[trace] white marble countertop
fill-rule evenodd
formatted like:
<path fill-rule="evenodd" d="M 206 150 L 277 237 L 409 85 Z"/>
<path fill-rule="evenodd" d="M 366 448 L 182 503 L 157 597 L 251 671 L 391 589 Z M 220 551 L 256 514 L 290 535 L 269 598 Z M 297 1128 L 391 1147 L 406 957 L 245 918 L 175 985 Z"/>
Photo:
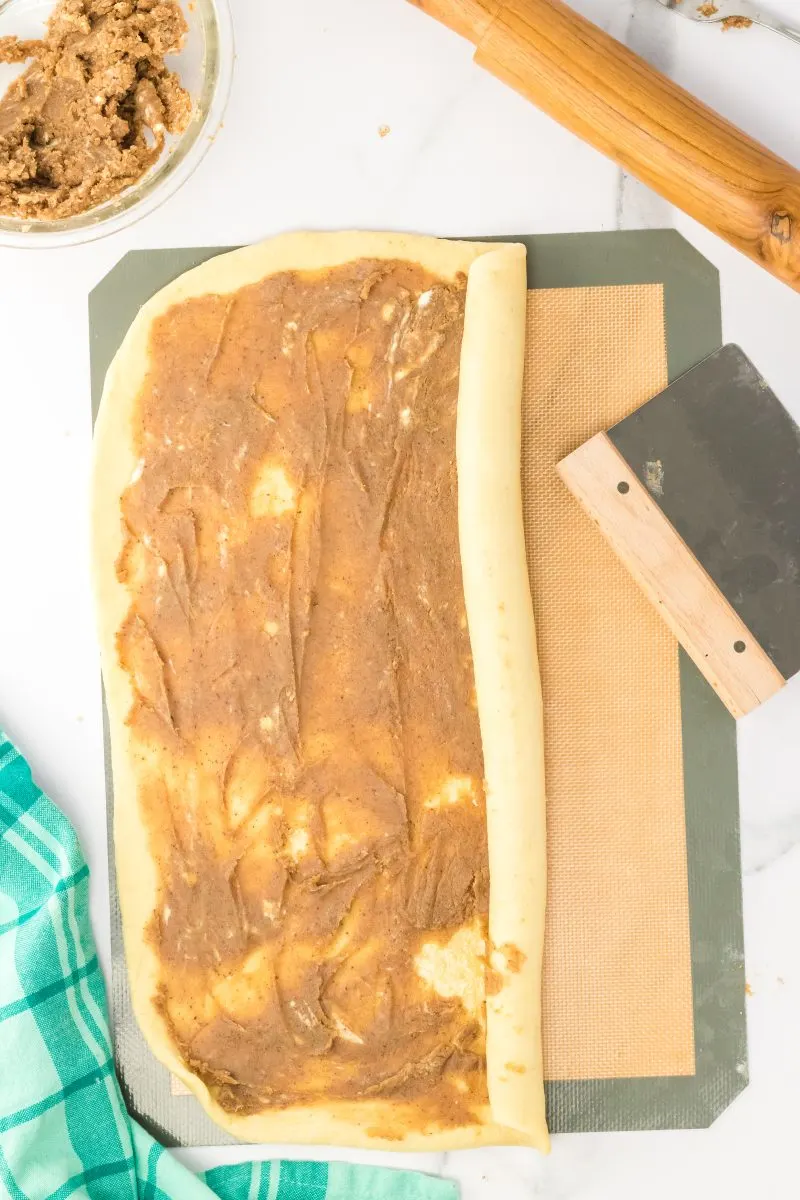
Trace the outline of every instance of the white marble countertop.
<path fill-rule="evenodd" d="M 3 552 L 0 579 L 0 721 L 30 759 L 40 782 L 76 821 L 94 873 L 94 919 L 101 952 L 108 961 L 105 810 L 98 664 L 88 583 L 87 487 L 90 440 L 86 292 L 132 247 L 242 243 L 296 227 L 402 228 L 443 234 L 546 232 L 674 225 L 721 269 L 725 338 L 738 341 L 800 420 L 800 297 L 620 173 L 615 167 L 471 64 L 469 46 L 399 0 L 233 0 L 238 52 L 234 89 L 223 130 L 196 176 L 162 209 L 125 233 L 90 246 L 47 252 L 0 250 L 0 339 L 4 365 L 0 404 L 0 504 Z M 494 1150 L 412 1158 L 406 1162 L 459 1180 L 464 1200 L 630 1200 L 723 1195 L 729 1200 L 785 1200 L 797 1190 L 796 1154 L 800 1083 L 800 677 L 739 727 L 751 1085 L 708 1132 L 558 1136 L 548 1161 L 531 1152 Z M 800 48 L 756 28 L 726 33 L 681 21 L 649 0 L 574 0 L 575 5 L 712 105 L 800 167 Z M 249 1156 L 244 1149 L 189 1154 L 194 1163 Z M 774 11 L 798 17 L 796 0 L 774 0 Z M 395 1157 L 352 1154 L 339 1156 L 401 1165 Z"/>

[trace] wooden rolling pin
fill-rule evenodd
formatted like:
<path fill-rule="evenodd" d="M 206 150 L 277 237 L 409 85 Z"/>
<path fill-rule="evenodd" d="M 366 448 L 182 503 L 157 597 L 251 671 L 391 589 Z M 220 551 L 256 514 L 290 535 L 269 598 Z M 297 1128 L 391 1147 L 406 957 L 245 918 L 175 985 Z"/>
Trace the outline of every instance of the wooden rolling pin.
<path fill-rule="evenodd" d="M 794 289 L 800 291 L 800 172 L 717 114 L 559 0 L 409 0 L 475 44 L 475 61 L 533 102 L 545 112 Z"/>

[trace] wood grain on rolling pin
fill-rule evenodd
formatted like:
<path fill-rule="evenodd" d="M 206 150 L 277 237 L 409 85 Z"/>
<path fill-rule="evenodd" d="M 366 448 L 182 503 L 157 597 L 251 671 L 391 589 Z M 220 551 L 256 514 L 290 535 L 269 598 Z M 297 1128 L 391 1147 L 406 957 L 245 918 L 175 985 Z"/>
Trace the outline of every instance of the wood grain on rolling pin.
<path fill-rule="evenodd" d="M 475 61 L 521 93 L 545 112 L 796 290 L 800 290 L 800 172 L 744 133 L 559 0 L 409 0 L 476 44 Z"/>

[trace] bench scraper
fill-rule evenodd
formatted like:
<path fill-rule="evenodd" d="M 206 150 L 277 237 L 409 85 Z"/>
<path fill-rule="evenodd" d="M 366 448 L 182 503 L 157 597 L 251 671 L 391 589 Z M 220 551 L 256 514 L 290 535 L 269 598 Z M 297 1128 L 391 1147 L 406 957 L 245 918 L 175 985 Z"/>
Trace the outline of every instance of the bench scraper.
<path fill-rule="evenodd" d="M 606 433 L 600 433 L 561 461 L 557 470 L 663 616 L 683 646 L 735 717 L 745 714 L 777 692 L 800 668 L 800 429 L 739 346 L 726 345 Z"/>

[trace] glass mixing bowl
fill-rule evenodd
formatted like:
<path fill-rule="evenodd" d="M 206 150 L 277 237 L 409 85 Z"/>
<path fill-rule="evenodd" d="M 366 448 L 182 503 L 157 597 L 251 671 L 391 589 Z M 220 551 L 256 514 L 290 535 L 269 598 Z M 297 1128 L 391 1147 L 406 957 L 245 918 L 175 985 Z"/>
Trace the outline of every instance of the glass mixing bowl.
<path fill-rule="evenodd" d="M 183 52 L 166 59 L 192 97 L 193 113 L 187 128 L 180 135 L 169 135 L 162 156 L 141 179 L 115 197 L 79 215 L 55 220 L 29 220 L 0 216 L 0 245 L 29 248 L 73 245 L 102 237 L 124 228 L 148 214 L 176 192 L 201 162 L 220 125 L 230 89 L 234 54 L 232 23 L 227 0 L 180 0 L 189 28 Z M 54 0 L 0 0 L 0 36 L 13 35 L 25 38 L 41 37 L 47 19 L 54 6 Z M 24 67 L 0 64 L 0 95 Z"/>

